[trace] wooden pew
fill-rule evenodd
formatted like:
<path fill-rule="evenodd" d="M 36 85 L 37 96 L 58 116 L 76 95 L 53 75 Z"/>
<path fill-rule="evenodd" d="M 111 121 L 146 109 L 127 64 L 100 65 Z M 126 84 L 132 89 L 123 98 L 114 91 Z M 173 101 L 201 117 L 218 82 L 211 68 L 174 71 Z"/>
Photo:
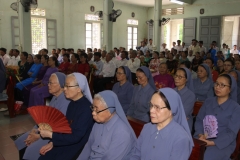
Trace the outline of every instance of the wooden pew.
<path fill-rule="evenodd" d="M 193 138 L 194 144 L 194 149 L 193 147 L 192 152 L 190 156 L 189 160 L 203 160 L 203 158 L 205 150 L 206 143 L 204 142 Z M 139 136 L 143 127 L 146 122 L 141 121 L 134 118 L 128 116 L 127 118 L 137 137 Z"/>
<path fill-rule="evenodd" d="M 195 117 L 196 117 L 200 109 L 203 104 L 204 103 L 200 101 L 196 101 L 194 105 L 194 107 L 192 115 Z"/>
<path fill-rule="evenodd" d="M 234 151 L 231 156 L 231 159 L 234 160 L 239 160 L 239 158 L 238 158 L 240 155 L 240 131 L 239 131 L 237 136 L 236 143 L 236 147 Z"/>
<path fill-rule="evenodd" d="M 7 104 L 9 113 L 9 117 L 12 118 L 14 118 L 16 115 L 14 111 L 14 106 L 15 102 L 14 95 L 14 89 L 16 84 L 16 80 L 15 77 L 10 76 L 9 79 L 7 86 L 7 93 L 8 97 Z"/>

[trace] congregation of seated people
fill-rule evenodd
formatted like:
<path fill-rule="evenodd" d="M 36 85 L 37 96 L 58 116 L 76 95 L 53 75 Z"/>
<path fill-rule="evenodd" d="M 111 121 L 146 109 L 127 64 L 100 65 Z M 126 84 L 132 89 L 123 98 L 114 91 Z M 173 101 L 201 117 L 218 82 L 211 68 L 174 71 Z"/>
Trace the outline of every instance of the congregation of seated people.
<path fill-rule="evenodd" d="M 185 43 L 178 40 L 168 47 L 164 42 L 157 52 L 153 49 L 151 40 L 144 39 L 137 48 L 128 51 L 123 47 L 116 47 L 109 51 L 94 48 L 78 49 L 76 54 L 72 48 L 53 49 L 50 54 L 47 49 L 41 49 L 37 55 L 30 54 L 13 49 L 8 54 L 6 48 L 0 48 L 0 73 L 6 75 L 6 69 L 12 66 L 18 66 L 18 71 L 14 93 L 14 100 L 24 102 L 19 112 L 29 107 L 41 105 L 46 105 L 45 99 L 51 97 L 50 106 L 56 108 L 62 112 L 70 123 L 72 134 L 62 134 L 53 132 L 34 126 L 32 130 L 19 137 L 15 142 L 16 146 L 19 151 L 19 159 L 42 160 L 56 160 L 60 159 L 69 160 L 77 159 L 82 160 L 94 159 L 115 160 L 160 159 L 187 160 L 191 155 L 194 145 L 193 138 L 205 142 L 204 160 L 212 160 L 229 159 L 236 146 L 236 140 L 240 126 L 240 61 L 239 52 L 235 44 L 231 50 L 224 42 L 221 48 L 217 48 L 217 41 L 212 41 L 208 50 L 203 45 L 203 41 L 192 40 L 191 46 L 185 46 Z M 145 124 L 138 138 L 129 122 L 129 118 L 135 119 Z M 11 80 L 1 78 L 0 95 Z M 197 114 L 193 114 L 195 104 L 200 104 L 200 108 Z M 6 108 L 1 108 L 0 111 L 6 111 Z"/>

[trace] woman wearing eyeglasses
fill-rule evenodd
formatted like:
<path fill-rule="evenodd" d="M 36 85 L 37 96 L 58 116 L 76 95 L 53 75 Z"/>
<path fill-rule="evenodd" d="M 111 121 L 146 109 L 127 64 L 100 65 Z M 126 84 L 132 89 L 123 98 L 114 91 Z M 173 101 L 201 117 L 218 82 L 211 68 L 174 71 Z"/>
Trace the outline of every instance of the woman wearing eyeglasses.
<path fill-rule="evenodd" d="M 225 60 L 224 63 L 224 70 L 223 74 L 227 74 L 231 72 L 230 71 L 234 68 L 234 61 L 231 59 L 229 58 Z"/>
<path fill-rule="evenodd" d="M 148 104 L 150 100 L 152 95 L 156 89 L 156 87 L 155 85 L 150 71 L 148 67 L 143 66 L 139 68 L 138 68 L 136 72 L 137 82 L 138 80 L 139 85 L 134 88 L 133 94 L 129 109 L 127 113 L 128 116 L 132 117 L 145 122 L 149 122 L 150 121 L 149 112 L 149 106 Z"/>
<path fill-rule="evenodd" d="M 41 148 L 40 152 L 41 156 L 39 160 L 69 160 L 76 159 L 79 155 L 84 146 L 88 140 L 90 134 L 94 123 L 91 112 L 90 106 L 92 102 L 92 98 L 89 89 L 87 80 L 85 76 L 79 73 L 75 73 L 68 75 L 65 82 L 64 91 L 66 98 L 70 99 L 71 101 L 68 106 L 67 112 L 66 113 L 66 117 L 70 124 L 72 130 L 72 134 L 65 134 L 55 133 L 45 130 L 39 129 L 40 133 L 43 138 L 50 138 L 52 139 L 48 144 Z"/>
<path fill-rule="evenodd" d="M 214 95 L 213 88 L 213 84 L 212 75 L 209 66 L 206 64 L 202 64 L 198 66 L 198 69 L 197 74 L 198 78 L 193 80 L 194 90 L 194 91 L 196 98 L 197 101 L 205 101 L 207 98 L 215 96 Z"/>
<path fill-rule="evenodd" d="M 131 73 L 130 69 L 126 66 L 122 66 L 117 69 L 116 75 L 118 82 L 119 83 L 114 84 L 112 91 L 118 96 L 119 101 L 121 104 L 125 113 L 126 114 L 129 108 L 130 103 L 132 98 L 134 86 L 133 87 Z"/>
<path fill-rule="evenodd" d="M 225 160 L 229 159 L 235 148 L 236 144 L 236 138 L 239 130 L 240 114 L 240 107 L 235 100 L 236 98 L 236 92 L 233 91 L 237 86 L 236 82 L 232 76 L 225 74 L 219 76 L 214 85 L 214 89 L 216 96 L 211 98 L 209 98 L 205 101 L 198 114 L 196 119 L 195 126 L 195 132 L 194 137 L 207 143 L 207 147 L 204 156 L 204 160 Z"/>
<path fill-rule="evenodd" d="M 93 105 L 91 105 L 93 118 L 96 122 L 93 127 L 92 131 L 88 140 L 82 152 L 77 160 L 88 160 L 92 159 L 111 160 L 129 160 L 131 155 L 131 151 L 136 141 L 136 137 L 133 130 L 129 124 L 121 105 L 118 100 L 117 96 L 114 92 L 110 91 L 104 91 L 99 93 L 94 96 Z"/>
<path fill-rule="evenodd" d="M 132 153 L 130 160 L 149 159 L 155 160 L 159 159 L 168 160 L 187 160 L 191 153 L 193 145 L 194 146 L 191 134 L 187 122 L 186 117 L 180 96 L 177 92 L 170 88 L 163 88 L 154 93 L 150 101 L 150 111 L 151 123 L 145 124 L 143 128 Z"/>
<path fill-rule="evenodd" d="M 187 121 L 191 132 L 191 129 L 192 131 L 193 120 L 192 114 L 195 101 L 195 96 L 194 92 L 193 81 L 191 77 L 191 72 L 189 69 L 185 68 L 179 68 L 176 73 L 174 77 L 174 79 L 176 87 L 174 90 L 180 95 L 183 105 L 186 116 Z"/>

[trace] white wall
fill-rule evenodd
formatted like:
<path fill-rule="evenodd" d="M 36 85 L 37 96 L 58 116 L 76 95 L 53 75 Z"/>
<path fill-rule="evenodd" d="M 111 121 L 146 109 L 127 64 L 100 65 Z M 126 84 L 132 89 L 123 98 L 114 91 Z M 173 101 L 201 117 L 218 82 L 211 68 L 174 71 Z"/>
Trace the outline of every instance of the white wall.
<path fill-rule="evenodd" d="M 103 10 L 103 0 L 39 0 L 38 8 L 45 9 L 46 11 L 46 19 L 57 19 L 57 47 L 76 48 L 85 48 L 85 14 L 93 14 L 95 13 L 90 11 L 90 6 L 95 6 L 95 11 Z M 127 47 L 127 19 L 131 19 L 131 13 L 135 11 L 135 19 L 139 20 L 138 31 L 139 31 L 138 38 L 139 43 L 143 38 L 147 37 L 147 26 L 145 23 L 147 19 L 148 8 L 144 7 L 115 2 L 114 9 L 121 9 L 123 13 L 122 14 L 113 25 L 113 46 L 116 47 L 121 47 L 119 46 Z M 7 48 L 8 50 L 12 48 L 11 19 L 11 16 L 17 16 L 17 12 L 13 11 L 10 7 L 10 3 L 16 2 L 16 0 L 4 0 L 4 2 L 1 2 L 0 9 L 1 26 L 0 29 L 0 43 L 1 47 Z"/>

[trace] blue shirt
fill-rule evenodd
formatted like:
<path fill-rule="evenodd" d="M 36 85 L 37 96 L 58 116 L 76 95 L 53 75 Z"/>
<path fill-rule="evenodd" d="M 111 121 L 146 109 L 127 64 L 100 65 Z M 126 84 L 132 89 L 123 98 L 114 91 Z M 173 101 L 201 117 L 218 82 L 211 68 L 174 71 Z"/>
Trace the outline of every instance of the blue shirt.
<path fill-rule="evenodd" d="M 150 120 L 149 111 L 150 113 L 149 103 L 153 94 L 155 91 L 148 83 L 143 89 L 141 85 L 135 87 L 133 92 L 133 96 L 130 105 L 130 107 L 127 113 L 128 116 L 138 119 L 145 122 L 149 122 Z"/>
<path fill-rule="evenodd" d="M 192 130 L 193 120 L 193 119 L 192 115 L 195 101 L 196 97 L 195 99 L 195 95 L 191 90 L 190 91 L 186 85 L 183 89 L 179 90 L 177 88 L 173 89 L 180 95 L 183 105 L 184 109 L 187 119 L 190 129 L 190 131 Z"/>
<path fill-rule="evenodd" d="M 130 160 L 160 160 L 158 159 L 165 160 L 187 160 L 189 157 L 191 153 L 192 149 L 191 143 L 189 139 L 189 136 L 182 126 L 181 126 L 173 120 L 169 123 L 169 124 L 162 129 L 158 131 L 156 124 L 149 123 L 145 125 L 138 139 L 134 149 L 131 157 Z"/>
<path fill-rule="evenodd" d="M 122 85 L 121 86 L 119 82 L 115 84 L 114 85 L 112 91 L 118 96 L 119 102 L 120 102 L 123 109 L 125 113 L 126 114 L 130 106 L 131 101 L 133 94 L 134 86 L 128 81 L 127 81 Z"/>
<path fill-rule="evenodd" d="M 133 138 L 131 134 L 132 134 L 127 125 L 121 120 L 117 114 L 115 114 L 109 121 L 103 124 L 95 123 L 94 125 L 91 133 L 89 139 L 80 155 L 77 160 L 93 160 L 91 159 L 98 160 L 129 160 L 130 154 L 133 147 L 135 143 L 134 144 L 135 139 Z"/>
<path fill-rule="evenodd" d="M 233 100 L 229 98 L 227 101 L 220 105 L 219 105 L 217 101 L 217 97 L 213 97 L 211 98 L 206 99 L 197 116 L 195 124 L 195 132 L 194 137 L 198 138 L 199 133 L 200 134 L 204 134 L 203 123 L 203 119 L 208 115 L 212 115 L 216 117 L 218 125 L 218 131 L 217 138 L 211 139 L 209 140 L 214 141 L 215 145 L 216 146 L 213 146 L 207 147 L 204 155 L 204 159 L 209 160 L 221 160 L 219 159 L 225 160 L 229 159 L 230 156 L 233 152 L 235 148 L 236 144 L 236 138 L 239 130 L 240 124 L 239 126 L 240 118 L 240 106 Z"/>
<path fill-rule="evenodd" d="M 102 71 L 103 67 L 103 63 L 101 60 L 97 62 L 96 60 L 95 62 L 97 69 L 95 72 L 96 75 L 100 75 L 98 74 Z"/>
<path fill-rule="evenodd" d="M 213 85 L 213 81 L 208 78 L 208 79 L 203 82 L 200 82 L 202 81 L 198 78 L 193 80 L 194 90 L 197 102 L 198 101 L 206 101 L 204 100 L 210 97 L 213 97 L 214 96 Z"/>

